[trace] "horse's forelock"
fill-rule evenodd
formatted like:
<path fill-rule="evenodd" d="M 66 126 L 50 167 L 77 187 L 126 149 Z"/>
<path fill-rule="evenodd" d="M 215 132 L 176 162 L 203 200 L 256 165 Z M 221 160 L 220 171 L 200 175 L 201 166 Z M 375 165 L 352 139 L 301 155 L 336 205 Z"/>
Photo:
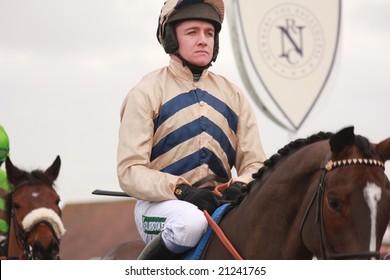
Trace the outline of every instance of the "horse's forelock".
<path fill-rule="evenodd" d="M 355 140 L 355 144 L 361 151 L 365 157 L 370 158 L 371 158 L 374 152 L 373 148 L 367 138 L 360 135 L 356 135 Z"/>
<path fill-rule="evenodd" d="M 9 225 L 11 215 L 12 205 L 12 193 L 24 185 L 29 184 L 31 185 L 42 184 L 54 186 L 54 181 L 49 177 L 41 170 L 35 170 L 31 172 L 25 172 L 27 171 L 20 172 L 19 176 L 16 179 L 15 177 L 12 184 L 13 186 L 13 191 L 12 191 L 7 195 L 6 200 L 6 205 L 7 221 Z"/>
<path fill-rule="evenodd" d="M 52 178 L 45 174 L 45 172 L 41 170 L 34 170 L 36 171 L 32 171 L 31 174 L 37 181 L 36 183 L 43 183 L 48 185 L 52 185 L 54 184 L 54 180 Z"/>
<path fill-rule="evenodd" d="M 54 183 L 53 179 L 45 174 L 42 170 L 33 170 L 35 171 L 27 172 L 23 172 L 19 177 L 14 180 L 13 188 L 15 190 L 24 185 L 28 184 L 33 185 L 42 184 L 49 185 L 53 185 Z"/>

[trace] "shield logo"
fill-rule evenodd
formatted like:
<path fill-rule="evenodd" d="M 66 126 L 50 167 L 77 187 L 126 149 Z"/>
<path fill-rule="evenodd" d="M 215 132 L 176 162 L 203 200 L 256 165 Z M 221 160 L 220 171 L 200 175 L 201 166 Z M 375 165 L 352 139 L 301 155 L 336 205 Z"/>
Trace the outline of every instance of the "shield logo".
<path fill-rule="evenodd" d="M 307 117 L 323 89 L 331 71 L 334 61 L 338 43 L 340 24 L 341 0 L 289 0 L 264 0 L 260 1 L 246 0 L 232 0 L 228 15 L 231 31 L 233 47 L 236 53 L 236 60 L 245 85 L 260 109 L 279 125 L 290 130 L 298 130 Z"/>

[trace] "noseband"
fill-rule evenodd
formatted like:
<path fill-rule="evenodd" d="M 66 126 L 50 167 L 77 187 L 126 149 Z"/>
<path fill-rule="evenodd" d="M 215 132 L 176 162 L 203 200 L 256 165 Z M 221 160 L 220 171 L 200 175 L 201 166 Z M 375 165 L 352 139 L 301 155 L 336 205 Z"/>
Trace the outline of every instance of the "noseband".
<path fill-rule="evenodd" d="M 371 258 L 380 259 L 380 253 L 377 251 L 368 251 L 345 253 L 339 254 L 335 254 L 329 241 L 328 237 L 326 233 L 323 214 L 324 195 L 325 187 L 325 177 L 327 173 L 336 168 L 344 166 L 353 165 L 359 165 L 378 166 L 384 169 L 385 167 L 384 163 L 378 160 L 370 159 L 355 158 L 353 159 L 346 159 L 337 161 L 327 160 L 324 163 L 321 167 L 320 179 L 315 192 L 306 211 L 300 227 L 300 232 L 302 237 L 303 227 L 307 219 L 310 210 L 316 200 L 317 204 L 316 213 L 316 222 L 319 226 L 320 240 L 321 255 L 322 259 L 329 259 L 334 260 L 341 259 L 364 258 L 364 257 Z M 327 249 L 329 253 L 328 257 L 326 254 L 325 249 Z"/>
<path fill-rule="evenodd" d="M 55 239 L 60 245 L 60 239 L 63 233 L 64 229 L 60 229 L 60 233 L 54 229 L 52 224 L 46 220 L 37 221 L 34 225 L 27 229 L 17 221 L 17 220 L 14 208 L 12 206 L 11 211 L 11 217 L 10 217 L 13 222 L 13 226 L 15 234 L 16 240 L 19 245 L 23 250 L 23 253 L 17 258 L 31 260 L 36 259 L 32 246 L 28 244 L 28 240 L 29 233 L 35 225 L 44 223 L 48 225 L 48 226 L 52 232 Z M 17 185 L 16 189 L 25 185 L 29 183 L 28 181 L 24 181 L 18 185 Z M 12 193 L 11 195 L 11 201 L 12 199 Z"/>
<path fill-rule="evenodd" d="M 32 246 L 27 242 L 29 232 L 32 230 L 28 231 L 21 227 L 16 218 L 16 216 L 14 211 L 12 208 L 11 217 L 11 218 L 13 222 L 16 239 L 19 244 L 23 250 L 23 254 L 18 258 L 23 259 L 31 260 L 36 259 Z M 54 237 L 56 241 L 60 244 L 60 240 L 55 233 L 53 227 L 49 222 L 42 221 L 38 224 L 42 223 L 46 223 L 49 227 L 52 232 Z"/>

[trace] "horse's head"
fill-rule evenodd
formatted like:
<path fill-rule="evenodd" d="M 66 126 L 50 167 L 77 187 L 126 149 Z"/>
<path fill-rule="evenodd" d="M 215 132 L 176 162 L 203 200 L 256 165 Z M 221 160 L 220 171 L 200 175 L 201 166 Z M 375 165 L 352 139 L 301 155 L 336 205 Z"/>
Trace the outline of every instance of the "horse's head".
<path fill-rule="evenodd" d="M 355 258 L 379 258 L 379 251 L 383 236 L 390 219 L 390 183 L 384 171 L 384 163 L 390 159 L 390 138 L 378 144 L 372 144 L 365 138 L 354 134 L 352 127 L 342 130 L 330 138 L 329 142 L 330 146 L 329 158 L 326 159 L 316 193 L 317 209 L 313 211 L 315 203 L 313 198 L 311 207 L 312 217 L 316 216 L 316 224 L 310 227 L 308 223 L 302 228 L 306 246 L 320 258 L 348 259 Z M 310 232 L 316 232 L 316 238 L 310 237 Z"/>
<path fill-rule="evenodd" d="M 60 240 L 65 231 L 61 219 L 61 210 L 59 206 L 60 198 L 52 186 L 58 176 L 61 162 L 58 155 L 52 165 L 45 171 L 41 171 L 37 170 L 29 173 L 14 166 L 9 157 L 6 161 L 7 178 L 13 187 L 13 191 L 9 194 L 8 205 L 10 220 L 10 228 L 8 244 L 8 257 L 36 259 L 59 259 Z"/>

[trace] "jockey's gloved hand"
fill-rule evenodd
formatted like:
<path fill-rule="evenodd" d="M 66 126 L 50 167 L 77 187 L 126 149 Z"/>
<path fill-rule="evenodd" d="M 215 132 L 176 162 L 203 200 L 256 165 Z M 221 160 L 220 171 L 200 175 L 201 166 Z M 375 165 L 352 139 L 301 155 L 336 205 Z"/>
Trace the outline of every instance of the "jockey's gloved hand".
<path fill-rule="evenodd" d="M 186 185 L 179 185 L 175 190 L 175 196 L 180 200 L 186 201 L 191 203 L 197 206 L 201 210 L 206 210 L 211 215 L 220 205 L 220 203 L 217 195 L 210 190 L 206 189 L 198 188 Z"/>
<path fill-rule="evenodd" d="M 222 199 L 224 200 L 235 201 L 240 197 L 243 195 L 244 195 L 243 190 L 245 188 L 245 184 L 241 182 L 236 182 L 232 184 L 224 190 L 222 192 Z"/>

